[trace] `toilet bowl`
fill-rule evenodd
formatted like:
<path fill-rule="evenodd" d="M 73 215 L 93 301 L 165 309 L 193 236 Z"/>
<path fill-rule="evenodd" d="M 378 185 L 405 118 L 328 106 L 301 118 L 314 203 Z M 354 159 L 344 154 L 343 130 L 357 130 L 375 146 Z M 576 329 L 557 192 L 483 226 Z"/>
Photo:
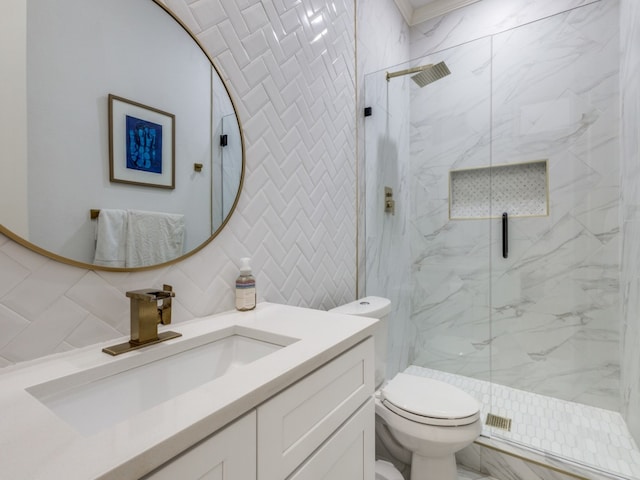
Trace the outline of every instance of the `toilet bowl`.
<path fill-rule="evenodd" d="M 375 408 L 376 414 L 386 426 L 394 440 L 411 453 L 411 480 L 455 480 L 457 476 L 455 453 L 472 443 L 479 435 L 482 428 L 478 402 L 466 393 L 446 383 L 399 372 L 392 380 L 376 393 Z"/>
<path fill-rule="evenodd" d="M 336 308 L 331 312 L 378 318 L 379 322 L 374 337 L 376 352 L 376 392 L 375 396 L 376 436 L 384 445 L 386 453 L 395 452 L 401 464 L 409 456 L 403 453 L 409 451 L 411 462 L 411 480 L 457 480 L 455 453 L 472 443 L 481 433 L 480 406 L 475 399 L 461 390 L 444 382 L 408 374 L 399 373 L 383 386 L 386 359 L 387 319 L 390 309 L 390 300 L 378 297 L 366 297 L 360 300 Z"/>

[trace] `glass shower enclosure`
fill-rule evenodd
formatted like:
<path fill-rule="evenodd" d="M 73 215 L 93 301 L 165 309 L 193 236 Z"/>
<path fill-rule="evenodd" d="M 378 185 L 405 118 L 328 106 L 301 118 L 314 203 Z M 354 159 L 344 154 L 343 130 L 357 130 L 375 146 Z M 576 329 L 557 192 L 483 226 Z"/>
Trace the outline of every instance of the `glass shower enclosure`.
<path fill-rule="evenodd" d="M 632 442 L 621 457 L 630 456 L 630 467 L 603 457 L 597 437 L 624 444 L 610 430 L 626 431 L 620 415 L 620 336 L 619 115 L 617 2 L 597 2 L 510 30 L 430 54 L 365 76 L 365 102 L 373 114 L 365 119 L 366 294 L 391 297 L 395 310 L 390 336 L 390 374 L 403 370 L 448 381 L 473 392 L 483 404 L 484 435 L 532 448 L 597 470 L 636 475 L 640 460 Z M 408 74 L 387 79 L 387 74 L 444 61 L 452 73 L 421 88 Z M 385 212 L 385 187 L 392 189 L 396 212 Z"/>

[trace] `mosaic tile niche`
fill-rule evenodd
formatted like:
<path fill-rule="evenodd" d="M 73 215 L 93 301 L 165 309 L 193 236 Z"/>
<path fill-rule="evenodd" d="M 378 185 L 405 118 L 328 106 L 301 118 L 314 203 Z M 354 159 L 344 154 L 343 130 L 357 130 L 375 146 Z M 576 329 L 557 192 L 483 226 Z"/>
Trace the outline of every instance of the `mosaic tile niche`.
<path fill-rule="evenodd" d="M 454 170 L 450 171 L 450 219 L 459 219 L 495 218 L 506 212 L 511 216 L 523 217 L 548 215 L 548 189 L 547 160 L 530 162 L 468 169 Z"/>

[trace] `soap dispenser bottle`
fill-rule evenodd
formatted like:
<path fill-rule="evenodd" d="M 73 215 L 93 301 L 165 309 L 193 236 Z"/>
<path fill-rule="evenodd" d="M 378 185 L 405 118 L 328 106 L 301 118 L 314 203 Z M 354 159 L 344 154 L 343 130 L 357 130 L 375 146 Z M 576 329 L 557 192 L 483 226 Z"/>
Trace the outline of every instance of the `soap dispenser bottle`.
<path fill-rule="evenodd" d="M 251 268 L 249 264 L 250 258 L 241 258 L 240 274 L 236 281 L 236 309 L 240 311 L 246 311 L 254 309 L 256 306 L 256 287 L 255 278 L 253 277 Z"/>

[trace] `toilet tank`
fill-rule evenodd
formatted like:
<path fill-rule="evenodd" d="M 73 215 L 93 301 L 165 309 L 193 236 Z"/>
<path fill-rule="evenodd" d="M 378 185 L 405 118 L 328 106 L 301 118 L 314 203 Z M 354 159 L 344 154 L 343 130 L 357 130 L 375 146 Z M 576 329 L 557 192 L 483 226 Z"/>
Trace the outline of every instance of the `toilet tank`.
<path fill-rule="evenodd" d="M 386 377 L 387 349 L 388 325 L 388 319 L 391 308 L 391 303 L 389 299 L 373 296 L 369 296 L 332 309 L 329 312 L 358 316 L 375 318 L 379 320 L 374 331 L 375 355 L 375 380 L 376 388 L 380 387 Z"/>

